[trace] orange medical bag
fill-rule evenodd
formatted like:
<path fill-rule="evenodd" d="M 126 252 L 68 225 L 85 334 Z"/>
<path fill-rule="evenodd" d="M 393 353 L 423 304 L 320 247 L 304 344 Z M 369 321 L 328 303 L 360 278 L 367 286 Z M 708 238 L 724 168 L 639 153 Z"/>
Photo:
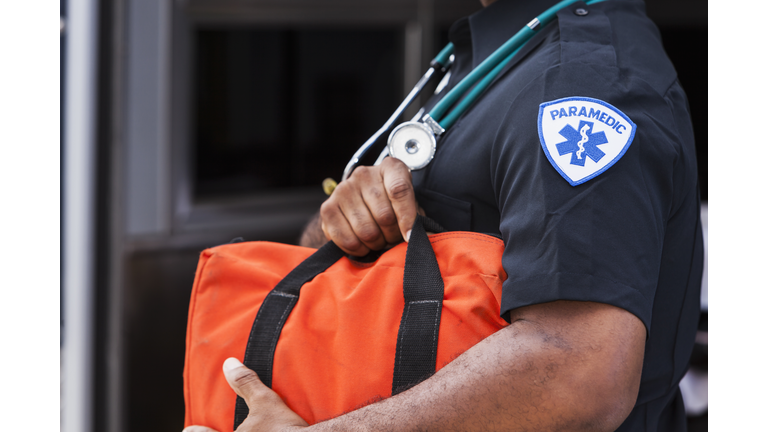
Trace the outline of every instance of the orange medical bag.
<path fill-rule="evenodd" d="M 220 368 L 227 357 L 235 357 L 257 372 L 262 381 L 279 394 L 290 408 L 310 424 L 334 417 L 405 390 L 430 376 L 475 344 L 508 324 L 499 316 L 502 281 L 507 277 L 501 265 L 503 242 L 494 236 L 466 232 L 448 232 L 427 236 L 425 229 L 438 230 L 430 220 L 418 217 L 409 242 L 391 248 L 369 264 L 347 258 L 331 241 L 318 250 L 268 242 L 248 242 L 223 245 L 205 250 L 201 254 L 190 302 L 184 375 L 185 425 L 204 425 L 223 432 L 234 429 L 247 415 L 247 406 L 229 387 Z"/>

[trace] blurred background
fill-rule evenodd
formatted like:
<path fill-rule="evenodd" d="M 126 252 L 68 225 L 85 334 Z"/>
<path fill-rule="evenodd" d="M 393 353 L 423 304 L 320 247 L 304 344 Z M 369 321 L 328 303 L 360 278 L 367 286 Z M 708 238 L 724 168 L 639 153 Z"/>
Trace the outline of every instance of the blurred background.
<path fill-rule="evenodd" d="M 182 384 L 188 302 L 200 250 L 237 238 L 296 243 L 304 226 L 325 198 L 319 183 L 328 176 L 339 179 L 346 163 L 358 146 L 384 122 L 428 66 L 432 57 L 447 41 L 447 30 L 456 19 L 480 9 L 479 0 L 61 0 L 62 269 L 61 351 L 62 355 L 61 420 L 65 432 L 145 432 L 182 430 L 184 415 Z M 694 0 L 646 0 L 648 14 L 656 23 L 689 98 L 697 142 L 702 199 L 707 200 L 707 5 Z M 707 429 L 707 308 L 705 295 L 700 335 L 686 397 L 692 432 Z"/>

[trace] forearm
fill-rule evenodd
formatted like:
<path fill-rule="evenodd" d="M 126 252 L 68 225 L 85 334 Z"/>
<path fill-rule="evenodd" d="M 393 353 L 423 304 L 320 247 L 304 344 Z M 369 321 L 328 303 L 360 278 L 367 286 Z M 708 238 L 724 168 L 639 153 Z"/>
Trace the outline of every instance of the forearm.
<path fill-rule="evenodd" d="M 313 426 L 312 430 L 422 430 L 461 431 L 484 430 L 590 431 L 615 430 L 629 413 L 636 397 L 642 360 L 628 359 L 626 350 L 603 349 L 599 344 L 578 349 L 569 335 L 545 330 L 536 322 L 520 320 L 478 344 L 424 382 L 401 394 L 337 418 Z M 635 377 L 629 377 L 624 371 L 627 365 Z"/>
<path fill-rule="evenodd" d="M 305 227 L 300 239 L 299 245 L 306 247 L 319 248 L 325 244 L 328 241 L 322 229 L 320 214 L 318 211 L 310 220 Z"/>

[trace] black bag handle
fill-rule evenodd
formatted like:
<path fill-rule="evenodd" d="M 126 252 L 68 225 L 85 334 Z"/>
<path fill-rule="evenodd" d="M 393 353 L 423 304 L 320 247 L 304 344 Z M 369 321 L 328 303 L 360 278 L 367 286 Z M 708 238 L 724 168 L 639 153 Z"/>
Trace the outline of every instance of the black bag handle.
<path fill-rule="evenodd" d="M 426 232 L 440 232 L 444 231 L 439 225 L 430 219 L 417 216 L 408 244 L 404 269 L 403 292 L 405 303 L 398 334 L 392 389 L 393 396 L 419 383 L 435 373 L 438 338 L 444 292 L 444 286 L 437 260 Z"/>
<path fill-rule="evenodd" d="M 417 384 L 435 373 L 437 346 L 444 291 L 444 286 L 437 261 L 426 232 L 444 232 L 443 228 L 430 219 L 419 215 L 413 226 L 407 249 L 404 271 L 403 292 L 405 303 L 398 336 L 392 387 L 392 395 L 397 394 Z M 332 242 L 328 242 L 290 272 L 265 298 L 254 321 L 247 344 L 243 364 L 256 372 L 265 386 L 272 387 L 272 371 L 275 348 L 285 322 L 299 298 L 301 287 L 332 265 L 346 254 Z M 244 421 L 248 414 L 248 406 L 239 395 L 236 400 L 234 430 Z"/>

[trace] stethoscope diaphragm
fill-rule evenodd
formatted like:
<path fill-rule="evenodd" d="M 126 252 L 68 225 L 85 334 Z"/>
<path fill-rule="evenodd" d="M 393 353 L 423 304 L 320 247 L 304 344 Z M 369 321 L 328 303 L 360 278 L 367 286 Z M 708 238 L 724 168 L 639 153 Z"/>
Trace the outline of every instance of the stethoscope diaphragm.
<path fill-rule="evenodd" d="M 523 47 L 538 31 L 556 18 L 559 11 L 574 4 L 578 0 L 562 0 L 535 18 L 499 47 L 448 91 L 419 122 L 412 121 L 401 124 L 391 132 L 386 149 L 381 152 L 374 165 L 378 165 L 389 155 L 401 160 L 412 170 L 422 169 L 430 163 L 436 151 L 436 137 L 440 136 L 460 118 L 487 89 Z M 357 150 L 346 166 L 342 176 L 342 181 L 346 180 L 358 164 L 363 156 L 390 128 L 422 90 L 437 71 L 446 72 L 454 62 L 453 43 L 448 43 L 432 61 L 429 68 L 383 126 Z M 585 0 L 586 5 L 590 5 L 604 0 Z M 332 191 L 331 182 L 327 182 L 326 193 Z M 423 107 L 413 119 L 418 119 L 424 111 Z"/>
<path fill-rule="evenodd" d="M 426 167 L 430 162 L 434 156 L 436 148 L 436 139 L 432 130 L 426 125 L 419 122 L 411 121 L 400 124 L 391 133 L 388 140 L 388 145 L 389 155 L 398 159 L 405 163 L 412 170 L 417 170 Z"/>

